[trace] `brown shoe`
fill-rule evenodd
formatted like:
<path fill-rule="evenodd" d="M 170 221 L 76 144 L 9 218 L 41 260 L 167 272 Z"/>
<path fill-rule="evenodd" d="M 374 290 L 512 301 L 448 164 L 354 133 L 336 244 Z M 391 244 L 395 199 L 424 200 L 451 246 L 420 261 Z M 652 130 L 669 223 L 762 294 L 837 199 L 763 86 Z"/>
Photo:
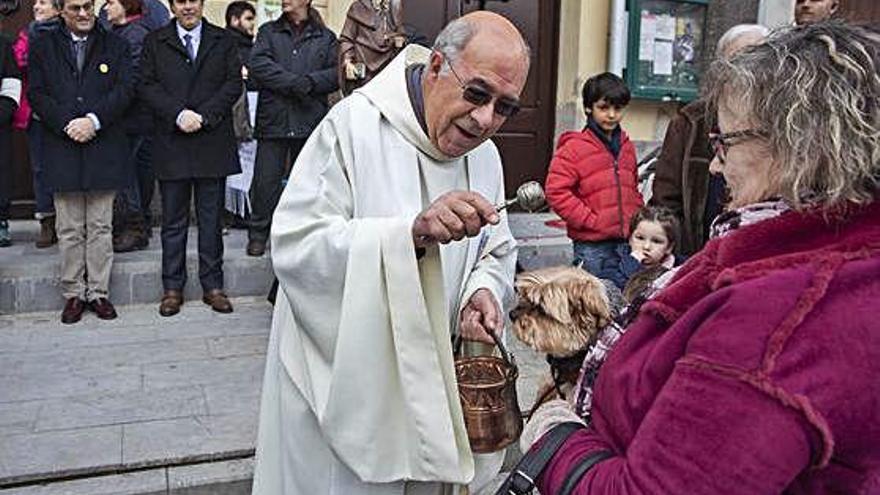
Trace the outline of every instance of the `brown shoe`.
<path fill-rule="evenodd" d="M 35 247 L 41 249 L 50 247 L 58 242 L 55 224 L 56 217 L 54 215 L 40 219 L 40 232 L 35 242 Z"/>
<path fill-rule="evenodd" d="M 68 298 L 61 315 L 61 321 L 65 324 L 72 324 L 80 321 L 86 308 L 86 303 L 78 297 Z"/>
<path fill-rule="evenodd" d="M 169 317 L 179 313 L 181 307 L 183 303 L 183 295 L 181 290 L 166 290 L 162 298 L 159 308 L 159 312 L 161 316 Z"/>
<path fill-rule="evenodd" d="M 117 318 L 117 314 L 113 305 L 107 298 L 99 298 L 88 303 L 88 308 L 96 314 L 99 319 L 106 320 L 111 320 Z"/>
<path fill-rule="evenodd" d="M 266 247 L 266 243 L 262 241 L 256 240 L 249 240 L 247 245 L 246 250 L 247 255 L 257 257 L 261 256 L 265 253 Z"/>
<path fill-rule="evenodd" d="M 214 311 L 222 313 L 229 313 L 233 312 L 233 308 L 228 298 L 221 289 L 214 289 L 205 293 L 203 297 L 203 302 L 211 307 Z"/>

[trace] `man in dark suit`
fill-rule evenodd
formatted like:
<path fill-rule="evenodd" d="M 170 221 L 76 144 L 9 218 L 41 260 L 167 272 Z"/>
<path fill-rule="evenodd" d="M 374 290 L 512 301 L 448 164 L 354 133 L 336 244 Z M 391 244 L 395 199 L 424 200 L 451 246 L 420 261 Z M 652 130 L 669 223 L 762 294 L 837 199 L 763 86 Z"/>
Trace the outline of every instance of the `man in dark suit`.
<path fill-rule="evenodd" d="M 225 177 L 240 171 L 230 110 L 242 91 L 241 68 L 234 41 L 223 29 L 212 25 L 203 19 L 204 0 L 172 0 L 171 9 L 176 21 L 146 37 L 142 54 L 140 94 L 155 113 L 154 162 L 162 198 L 162 274 L 164 293 L 159 309 L 160 315 L 169 316 L 178 313 L 183 302 L 183 290 L 186 280 L 186 249 L 190 203 L 194 191 L 198 221 L 199 276 L 203 291 L 203 301 L 218 312 L 227 313 L 234 310 L 223 290 L 223 270 L 222 212 L 224 203 Z"/>
<path fill-rule="evenodd" d="M 47 185 L 54 192 L 60 252 L 62 256 L 61 286 L 66 302 L 61 318 L 64 324 L 79 321 L 85 308 L 92 309 L 101 319 L 113 319 L 117 315 L 109 299 L 109 282 L 113 258 L 112 243 L 112 208 L 115 192 L 126 184 L 127 141 L 121 121 L 133 94 L 130 47 L 125 40 L 96 25 L 93 0 L 63 0 L 61 6 L 62 26 L 34 39 L 30 48 L 29 83 L 28 95 L 34 112 L 39 115 L 44 129 L 43 146 Z"/>

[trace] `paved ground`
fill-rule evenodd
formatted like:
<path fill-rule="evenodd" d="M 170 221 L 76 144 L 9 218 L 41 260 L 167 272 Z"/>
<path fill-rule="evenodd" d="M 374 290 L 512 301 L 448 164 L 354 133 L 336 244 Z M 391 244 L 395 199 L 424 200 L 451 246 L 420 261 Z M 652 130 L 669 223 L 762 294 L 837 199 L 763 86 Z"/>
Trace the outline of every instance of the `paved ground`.
<path fill-rule="evenodd" d="M 270 318 L 270 306 L 261 300 L 234 300 L 236 312 L 230 315 L 218 315 L 199 302 L 186 303 L 181 314 L 171 319 L 160 318 L 154 305 L 121 307 L 119 319 L 105 323 L 90 315 L 78 325 L 62 327 L 54 313 L 0 317 L 0 487 L 34 481 L 130 471 L 155 466 L 176 465 L 208 460 L 246 458 L 252 454 L 259 394 Z"/>
<path fill-rule="evenodd" d="M 0 316 L 0 495 L 118 494 L 248 494 L 265 349 L 271 317 L 271 307 L 260 298 L 234 298 L 235 313 L 228 315 L 213 313 L 197 299 L 187 303 L 175 318 L 160 318 L 155 304 L 120 306 L 118 320 L 102 322 L 89 313 L 78 325 L 60 325 L 57 311 Z M 562 232 L 544 227 L 546 216 L 520 216 L 511 223 L 521 242 L 521 261 L 528 267 L 563 260 L 569 251 Z M 531 406 L 539 376 L 546 366 L 541 358 L 513 342 L 520 366 L 520 400 L 524 408 Z M 0 271 L 7 273 L 19 258 L 7 250 L 0 251 Z M 266 282 L 257 276 L 241 283 L 255 285 Z M 35 259 L 48 259 L 44 253 L 30 253 Z M 157 267 L 155 256 L 142 261 Z"/>

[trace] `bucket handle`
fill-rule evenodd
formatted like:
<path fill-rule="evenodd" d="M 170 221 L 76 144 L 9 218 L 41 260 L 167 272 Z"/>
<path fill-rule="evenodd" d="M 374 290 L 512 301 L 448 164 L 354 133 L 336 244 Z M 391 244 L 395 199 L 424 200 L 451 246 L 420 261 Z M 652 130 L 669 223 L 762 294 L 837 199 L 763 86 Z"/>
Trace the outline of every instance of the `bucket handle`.
<path fill-rule="evenodd" d="M 501 354 L 502 358 L 509 367 L 515 370 L 518 370 L 513 354 L 508 351 L 500 336 L 493 331 L 488 331 L 489 334 L 493 339 Z M 463 341 L 460 332 L 453 338 L 453 351 L 455 356 L 459 356 L 461 353 L 461 349 Z"/>

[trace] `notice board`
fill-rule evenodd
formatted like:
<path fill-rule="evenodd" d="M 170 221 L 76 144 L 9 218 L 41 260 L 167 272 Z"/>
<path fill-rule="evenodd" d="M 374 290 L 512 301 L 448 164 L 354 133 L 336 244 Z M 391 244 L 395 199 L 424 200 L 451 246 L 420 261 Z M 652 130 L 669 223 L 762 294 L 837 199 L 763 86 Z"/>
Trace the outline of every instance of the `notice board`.
<path fill-rule="evenodd" d="M 691 101 L 698 96 L 701 72 L 700 62 L 705 48 L 705 26 L 709 0 L 630 0 L 628 4 L 629 12 L 629 26 L 627 64 L 625 78 L 635 98 L 668 101 Z"/>

